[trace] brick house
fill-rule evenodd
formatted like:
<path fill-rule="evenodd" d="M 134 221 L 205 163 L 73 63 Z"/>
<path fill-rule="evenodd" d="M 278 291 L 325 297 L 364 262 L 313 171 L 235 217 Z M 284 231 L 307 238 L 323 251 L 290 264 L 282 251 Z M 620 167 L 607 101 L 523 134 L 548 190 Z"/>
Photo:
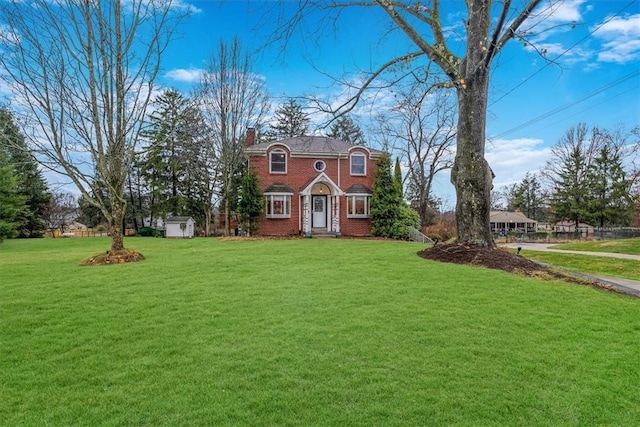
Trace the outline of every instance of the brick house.
<path fill-rule="evenodd" d="M 248 167 L 255 170 L 266 201 L 265 211 L 259 219 L 257 235 L 303 235 L 310 238 L 314 235 L 357 236 L 369 235 L 371 231 L 369 212 L 375 169 L 375 161 L 383 152 L 327 137 L 313 136 L 302 136 L 255 144 L 255 131 L 248 129 L 245 153 L 248 160 Z"/>

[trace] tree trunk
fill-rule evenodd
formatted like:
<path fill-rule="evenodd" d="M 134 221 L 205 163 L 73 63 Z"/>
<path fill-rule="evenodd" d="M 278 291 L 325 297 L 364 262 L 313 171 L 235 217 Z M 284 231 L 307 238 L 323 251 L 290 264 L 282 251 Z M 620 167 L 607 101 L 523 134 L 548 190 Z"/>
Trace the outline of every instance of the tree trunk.
<path fill-rule="evenodd" d="M 487 104 L 488 70 L 480 67 L 471 76 L 465 80 L 464 86 L 458 88 L 458 96 L 459 116 L 457 130 L 457 151 L 451 174 L 451 180 L 456 190 L 457 199 L 456 207 L 457 242 L 486 247 L 495 247 L 490 228 L 490 196 L 493 174 L 484 156 L 485 144 L 485 124 Z"/>
<path fill-rule="evenodd" d="M 227 192 L 225 199 L 224 213 L 225 223 L 225 235 L 230 237 L 231 233 L 231 226 L 230 222 L 231 216 L 230 208 L 229 195 Z"/>
<path fill-rule="evenodd" d="M 122 227 L 123 222 L 124 218 L 125 206 L 120 203 L 114 202 L 112 208 L 112 220 L 110 225 L 111 227 L 111 252 L 118 252 L 124 250 L 124 245 Z"/>

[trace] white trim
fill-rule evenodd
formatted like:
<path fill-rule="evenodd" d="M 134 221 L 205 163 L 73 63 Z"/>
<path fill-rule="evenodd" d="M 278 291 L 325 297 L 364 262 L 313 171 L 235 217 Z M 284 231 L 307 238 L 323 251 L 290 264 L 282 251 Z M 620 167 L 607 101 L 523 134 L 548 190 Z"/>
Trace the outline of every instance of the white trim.
<path fill-rule="evenodd" d="M 361 218 L 363 219 L 370 218 L 370 209 L 371 199 L 372 195 L 365 193 L 347 193 L 346 196 L 346 208 L 347 218 Z M 350 205 L 351 203 L 351 211 L 355 212 L 355 197 L 365 197 L 365 214 L 353 214 L 349 213 L 350 211 Z M 349 198 L 353 198 L 350 204 Z"/>
<path fill-rule="evenodd" d="M 265 201 L 265 215 L 267 219 L 286 219 L 291 217 L 291 209 L 292 199 L 293 193 L 271 192 L 267 193 L 264 193 Z M 280 214 L 268 213 L 269 211 L 273 212 L 273 197 L 284 197 L 285 208 L 288 213 Z"/>
<path fill-rule="evenodd" d="M 359 152 L 354 152 L 349 155 L 350 171 L 350 175 L 355 176 L 366 176 L 367 172 L 367 168 L 366 166 L 367 162 L 367 158 L 366 154 Z M 363 166 L 364 172 L 362 173 L 354 173 L 353 168 L 353 160 L 355 157 L 359 157 L 363 158 Z"/>
<path fill-rule="evenodd" d="M 288 168 L 288 154 L 286 150 L 278 148 L 275 149 L 270 151 L 269 151 L 268 155 L 269 167 L 269 173 L 272 174 L 287 174 Z M 273 171 L 272 168 L 272 155 L 274 154 L 284 154 L 284 171 Z"/>
<path fill-rule="evenodd" d="M 317 176 L 303 189 L 300 192 L 301 195 L 311 195 L 312 188 L 316 183 L 321 182 L 328 184 L 331 190 L 331 195 L 344 195 L 343 191 L 332 181 L 324 171 Z"/>

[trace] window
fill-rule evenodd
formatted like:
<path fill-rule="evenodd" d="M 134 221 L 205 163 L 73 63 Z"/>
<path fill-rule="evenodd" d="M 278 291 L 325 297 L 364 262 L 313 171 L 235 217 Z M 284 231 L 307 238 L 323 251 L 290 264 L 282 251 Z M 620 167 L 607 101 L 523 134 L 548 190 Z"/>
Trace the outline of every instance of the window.
<path fill-rule="evenodd" d="M 317 172 L 321 172 L 325 170 L 326 166 L 325 162 L 322 160 L 316 160 L 314 163 L 314 167 Z"/>
<path fill-rule="evenodd" d="M 371 195 L 353 195 L 351 196 L 347 196 L 347 218 L 369 218 L 370 204 Z"/>
<path fill-rule="evenodd" d="M 266 194 L 266 218 L 290 218 L 291 204 L 291 194 Z"/>
<path fill-rule="evenodd" d="M 270 153 L 270 173 L 286 173 L 287 171 L 286 153 L 281 150 L 275 150 Z"/>
<path fill-rule="evenodd" d="M 366 157 L 364 154 L 358 154 L 352 154 L 350 158 L 351 175 L 366 175 L 366 169 L 365 165 Z"/>

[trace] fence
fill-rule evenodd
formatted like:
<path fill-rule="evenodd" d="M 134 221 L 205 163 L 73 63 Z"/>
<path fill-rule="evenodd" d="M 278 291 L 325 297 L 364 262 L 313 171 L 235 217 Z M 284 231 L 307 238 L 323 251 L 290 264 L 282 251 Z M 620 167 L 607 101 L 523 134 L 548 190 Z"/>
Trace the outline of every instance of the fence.
<path fill-rule="evenodd" d="M 99 231 L 92 229 L 83 229 L 81 230 L 67 230 L 63 232 L 56 230 L 52 234 L 51 230 L 46 232 L 47 237 L 59 238 L 82 237 L 107 237 L 109 234 L 105 231 Z"/>

